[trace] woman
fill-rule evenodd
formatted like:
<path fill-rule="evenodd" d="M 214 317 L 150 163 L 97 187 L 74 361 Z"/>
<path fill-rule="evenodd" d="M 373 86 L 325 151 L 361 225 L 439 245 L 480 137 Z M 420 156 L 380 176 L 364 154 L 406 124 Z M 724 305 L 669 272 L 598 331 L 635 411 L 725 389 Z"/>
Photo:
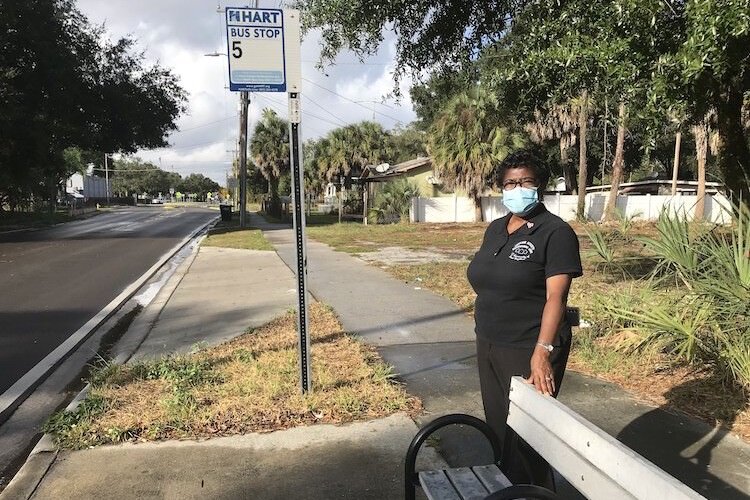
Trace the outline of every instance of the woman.
<path fill-rule="evenodd" d="M 468 268 L 468 278 L 477 295 L 475 307 L 475 330 L 481 390 L 486 419 L 506 446 L 505 455 L 513 460 L 500 465 L 513 482 L 534 484 L 555 490 L 550 466 L 524 442 L 516 438 L 505 440 L 505 425 L 508 412 L 510 378 L 519 374 L 542 393 L 556 398 L 561 384 L 571 344 L 571 327 L 566 318 L 566 302 L 572 279 L 582 274 L 577 235 L 565 221 L 547 211 L 541 200 L 550 173 L 542 161 L 527 151 L 518 151 L 508 156 L 495 170 L 495 180 L 503 188 L 503 203 L 511 213 L 489 224 L 483 242 Z"/>

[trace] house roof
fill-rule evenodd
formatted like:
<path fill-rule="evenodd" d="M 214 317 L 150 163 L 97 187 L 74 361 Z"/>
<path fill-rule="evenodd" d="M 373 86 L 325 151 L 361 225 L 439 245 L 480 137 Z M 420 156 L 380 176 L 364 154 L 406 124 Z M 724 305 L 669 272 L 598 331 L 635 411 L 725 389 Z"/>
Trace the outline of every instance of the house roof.
<path fill-rule="evenodd" d="M 385 172 L 378 172 L 374 166 L 366 166 L 362 174 L 361 179 L 366 182 L 378 182 L 388 180 L 388 179 L 400 176 L 412 170 L 426 166 L 431 166 L 432 162 L 430 157 L 418 157 L 389 167 Z"/>

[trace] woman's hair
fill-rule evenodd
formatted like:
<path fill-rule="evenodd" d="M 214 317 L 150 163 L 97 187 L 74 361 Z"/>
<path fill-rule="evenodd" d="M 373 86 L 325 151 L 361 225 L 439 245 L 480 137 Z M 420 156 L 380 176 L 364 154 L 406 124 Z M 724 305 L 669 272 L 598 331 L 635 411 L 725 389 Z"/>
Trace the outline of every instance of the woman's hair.
<path fill-rule="evenodd" d="M 547 186 L 550 176 L 549 168 L 545 162 L 529 150 L 522 149 L 509 154 L 495 169 L 493 173 L 493 181 L 497 186 L 501 186 L 507 170 L 518 168 L 528 168 L 533 172 L 535 177 L 539 182 L 539 187 L 540 195 L 543 193 Z"/>

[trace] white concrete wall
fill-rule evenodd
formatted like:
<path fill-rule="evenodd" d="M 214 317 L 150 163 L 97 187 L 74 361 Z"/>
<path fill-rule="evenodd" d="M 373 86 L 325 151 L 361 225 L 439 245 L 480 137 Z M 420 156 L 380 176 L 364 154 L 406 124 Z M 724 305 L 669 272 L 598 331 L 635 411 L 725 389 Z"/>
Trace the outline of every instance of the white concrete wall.
<path fill-rule="evenodd" d="M 416 197 L 412 199 L 412 206 L 410 210 L 410 221 L 415 222 L 473 222 L 475 218 L 475 210 L 473 201 L 464 196 L 451 196 L 447 197 L 442 197 L 428 198 Z"/>
<path fill-rule="evenodd" d="M 685 214 L 692 217 L 698 196 L 640 195 L 619 195 L 617 201 L 617 207 L 628 217 L 638 220 L 656 220 L 664 208 L 673 214 Z M 451 222 L 474 222 L 474 206 L 472 201 L 466 197 L 421 198 L 413 198 L 410 218 L 412 222 L 428 222 L 432 223 Z M 568 221 L 576 219 L 577 196 L 553 194 L 545 196 L 544 202 L 549 211 Z M 715 223 L 726 223 L 731 221 L 731 216 L 728 210 L 729 203 L 726 197 L 720 194 L 706 197 L 704 212 L 704 220 Z M 607 199 L 607 193 L 591 193 L 586 195 L 586 203 L 585 214 L 587 219 L 597 221 L 601 219 Z M 483 219 L 489 221 L 502 217 L 508 213 L 499 196 L 489 196 L 481 198 Z"/>

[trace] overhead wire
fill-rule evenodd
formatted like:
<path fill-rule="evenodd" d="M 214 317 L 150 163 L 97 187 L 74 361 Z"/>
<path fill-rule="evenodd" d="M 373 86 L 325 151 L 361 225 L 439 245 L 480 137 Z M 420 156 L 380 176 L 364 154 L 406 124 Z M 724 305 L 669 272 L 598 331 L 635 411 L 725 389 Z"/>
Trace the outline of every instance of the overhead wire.
<path fill-rule="evenodd" d="M 205 127 L 216 124 L 221 123 L 228 120 L 237 118 L 240 114 L 236 114 L 231 116 L 227 116 L 224 118 L 210 122 L 195 126 L 184 129 L 178 129 L 178 132 L 185 132 Z"/>
<path fill-rule="evenodd" d="M 323 86 L 309 79 L 303 77 L 302 80 L 312 84 L 320 88 L 345 100 L 355 104 L 374 113 L 379 115 L 384 116 L 397 122 L 398 123 L 403 123 L 403 120 L 394 117 L 376 110 L 373 108 L 369 108 L 356 101 Z"/>

